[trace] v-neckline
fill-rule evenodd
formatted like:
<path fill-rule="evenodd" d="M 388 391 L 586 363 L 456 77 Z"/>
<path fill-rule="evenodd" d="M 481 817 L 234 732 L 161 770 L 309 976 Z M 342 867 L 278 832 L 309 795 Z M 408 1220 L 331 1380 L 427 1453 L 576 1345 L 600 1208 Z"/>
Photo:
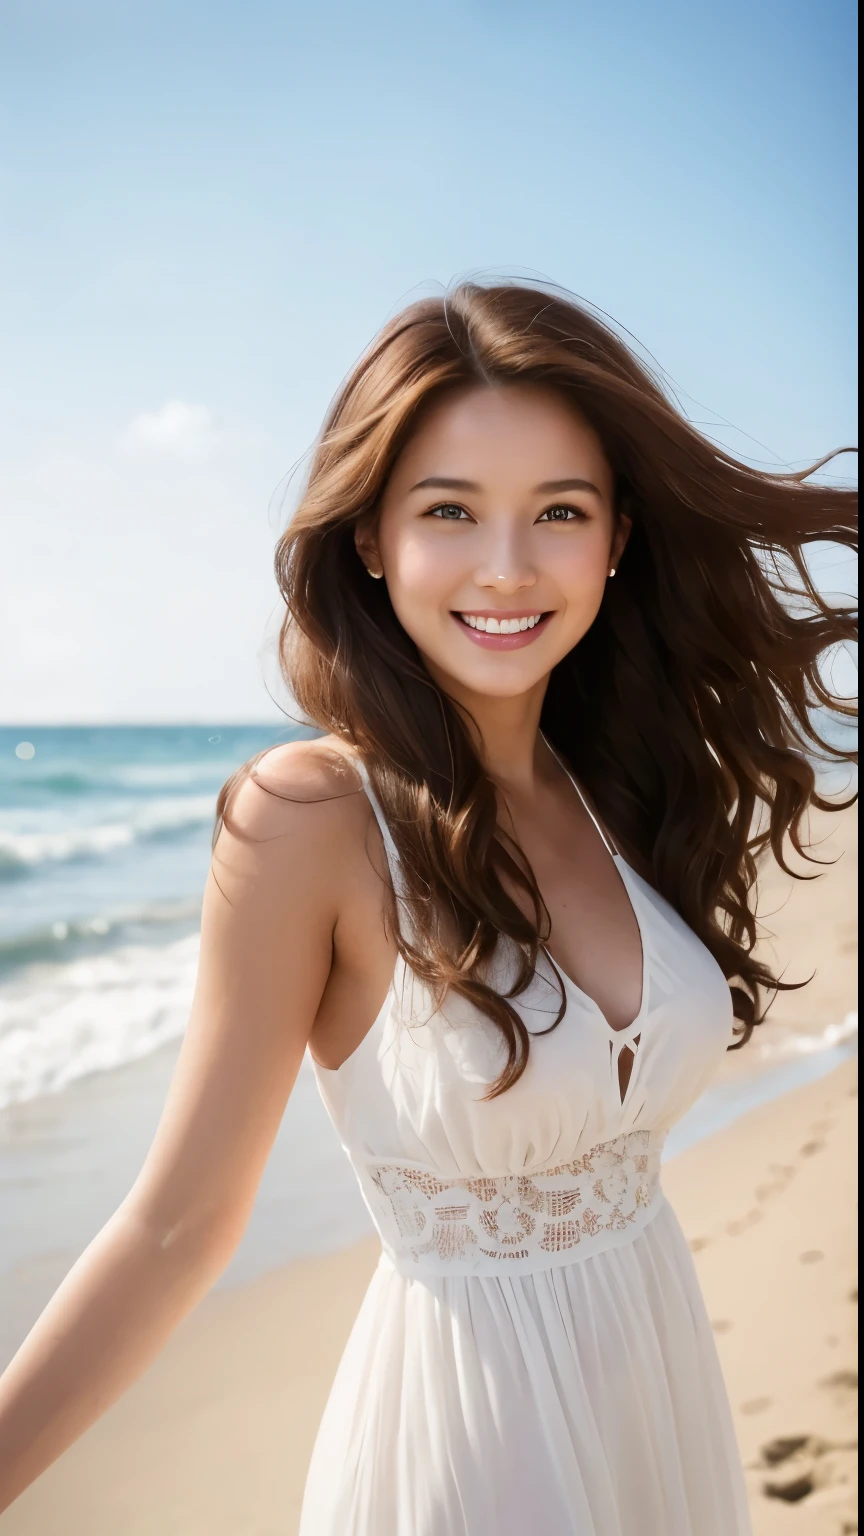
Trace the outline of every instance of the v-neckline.
<path fill-rule="evenodd" d="M 623 1042 L 619 1050 L 640 1033 L 648 1005 L 649 980 L 648 969 L 648 948 L 634 888 L 627 877 L 635 874 L 619 851 L 612 845 L 612 841 L 593 810 L 577 779 L 561 756 L 541 732 L 541 738 L 569 779 L 614 865 L 624 888 L 638 932 L 641 955 L 641 991 L 639 1007 L 635 1018 L 627 1025 L 617 1029 L 611 1024 L 597 1001 L 574 981 L 544 945 L 544 953 L 561 977 L 566 986 L 588 1005 L 602 1022 L 611 1039 Z"/>

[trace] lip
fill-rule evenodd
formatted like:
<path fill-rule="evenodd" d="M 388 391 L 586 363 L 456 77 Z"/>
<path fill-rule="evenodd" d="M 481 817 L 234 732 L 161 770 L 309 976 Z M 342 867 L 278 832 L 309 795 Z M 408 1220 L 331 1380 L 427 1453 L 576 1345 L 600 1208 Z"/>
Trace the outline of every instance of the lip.
<path fill-rule="evenodd" d="M 458 612 L 452 612 L 453 621 L 459 626 L 460 631 L 474 643 L 482 648 L 497 651 L 506 651 L 522 648 L 533 643 L 547 628 L 554 611 L 548 611 L 533 628 L 508 634 L 496 634 L 474 629 L 463 622 Z M 503 619 L 518 619 L 531 616 L 538 611 L 536 607 L 531 609 L 513 610 L 463 610 L 476 617 Z"/>

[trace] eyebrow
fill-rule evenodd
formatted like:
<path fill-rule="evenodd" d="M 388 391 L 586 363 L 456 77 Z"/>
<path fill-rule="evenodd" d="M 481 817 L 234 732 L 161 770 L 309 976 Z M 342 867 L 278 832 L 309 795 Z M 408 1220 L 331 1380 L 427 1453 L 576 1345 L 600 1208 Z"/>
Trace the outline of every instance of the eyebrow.
<path fill-rule="evenodd" d="M 569 490 L 583 490 L 592 492 L 599 496 L 603 494 L 594 483 L 582 478 L 568 478 L 566 479 L 543 482 L 534 489 L 539 493 L 559 493 Z"/>
<path fill-rule="evenodd" d="M 415 491 L 423 489 L 458 490 L 479 493 L 483 488 L 476 482 L 460 478 L 431 476 L 416 483 L 410 490 Z M 555 494 L 570 490 L 580 490 L 592 492 L 600 497 L 602 493 L 595 484 L 582 478 L 569 478 L 544 482 L 535 487 L 535 494 Z"/>
<path fill-rule="evenodd" d="M 482 489 L 479 484 L 469 480 L 456 478 L 431 476 L 415 484 L 410 490 L 431 489 L 448 489 L 478 492 Z"/>

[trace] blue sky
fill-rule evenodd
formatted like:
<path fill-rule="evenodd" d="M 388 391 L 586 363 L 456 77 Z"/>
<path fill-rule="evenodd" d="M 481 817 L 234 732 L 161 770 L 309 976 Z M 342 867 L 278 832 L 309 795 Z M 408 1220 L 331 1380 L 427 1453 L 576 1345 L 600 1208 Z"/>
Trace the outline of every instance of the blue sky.
<path fill-rule="evenodd" d="M 850 3 L 606 4 L 472 0 L 458 4 L 184 4 L 8 2 L 0 6 L 3 351 L 0 494 L 12 537 L 0 582 L 0 640 L 13 659 L 0 708 L 4 721 L 268 718 L 266 629 L 275 601 L 270 554 L 281 515 L 276 487 L 312 439 L 339 380 L 382 321 L 407 299 L 474 271 L 549 277 L 604 308 L 661 362 L 693 415 L 736 451 L 762 461 L 800 464 L 854 438 L 854 12 Z"/>

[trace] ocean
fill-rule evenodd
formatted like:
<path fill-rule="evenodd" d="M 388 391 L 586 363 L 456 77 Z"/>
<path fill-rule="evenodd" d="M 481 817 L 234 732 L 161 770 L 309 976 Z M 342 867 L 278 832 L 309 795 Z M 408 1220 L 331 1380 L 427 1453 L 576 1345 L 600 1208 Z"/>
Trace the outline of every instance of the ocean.
<path fill-rule="evenodd" d="M 141 1058 L 183 1033 L 194 981 L 202 894 L 208 868 L 216 796 L 221 785 L 241 763 L 268 746 L 312 732 L 276 723 L 270 726 L 121 726 L 0 728 L 0 1107 L 63 1090 L 78 1078 Z"/>
<path fill-rule="evenodd" d="M 201 900 L 208 867 L 217 790 L 242 762 L 273 744 L 313 734 L 302 727 L 278 722 L 256 726 L 181 726 L 0 727 L 0 1369 L 77 1256 L 124 1197 L 138 1173 L 159 1119 L 191 1002 L 196 970 Z M 370 1220 L 335 1132 L 327 1119 L 307 1062 L 299 1075 L 262 1181 L 248 1231 L 220 1284 L 231 1285 L 291 1259 L 342 1247 L 370 1230 Z M 728 1123 L 747 1109 L 829 1069 L 856 1048 L 857 1016 L 831 1022 L 822 1035 L 795 1039 L 756 1076 L 709 1091 L 670 1137 L 670 1154 Z M 843 796 L 851 779 L 848 771 L 823 777 L 825 791 Z"/>

